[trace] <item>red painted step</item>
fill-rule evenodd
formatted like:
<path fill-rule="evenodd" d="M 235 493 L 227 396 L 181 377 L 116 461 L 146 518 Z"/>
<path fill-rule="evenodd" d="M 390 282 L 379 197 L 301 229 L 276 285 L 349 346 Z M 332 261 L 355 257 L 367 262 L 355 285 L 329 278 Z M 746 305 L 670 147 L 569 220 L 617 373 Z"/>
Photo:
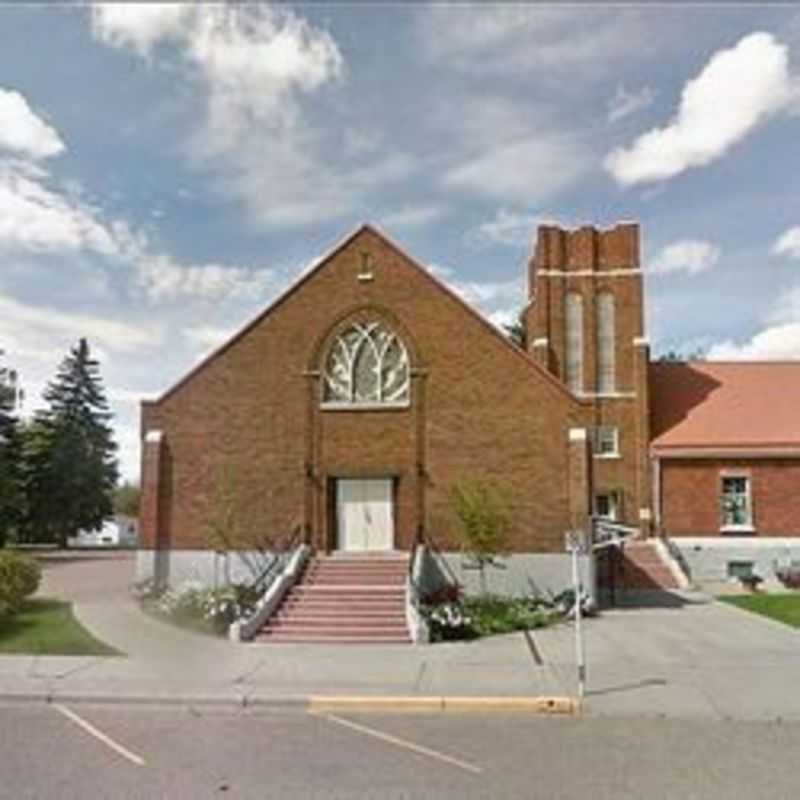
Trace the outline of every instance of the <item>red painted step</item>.
<path fill-rule="evenodd" d="M 645 542 L 637 542 L 626 545 L 623 552 L 622 581 L 623 588 L 652 590 L 667 589 L 676 589 L 680 588 L 677 581 L 668 565 L 664 562 L 657 548 L 652 544 Z"/>
<path fill-rule="evenodd" d="M 273 643 L 408 643 L 410 639 L 406 621 L 405 590 L 408 561 L 406 556 L 374 557 L 353 557 L 329 556 L 314 559 L 307 567 L 300 582 L 290 590 L 280 607 L 256 637 L 258 641 Z"/>

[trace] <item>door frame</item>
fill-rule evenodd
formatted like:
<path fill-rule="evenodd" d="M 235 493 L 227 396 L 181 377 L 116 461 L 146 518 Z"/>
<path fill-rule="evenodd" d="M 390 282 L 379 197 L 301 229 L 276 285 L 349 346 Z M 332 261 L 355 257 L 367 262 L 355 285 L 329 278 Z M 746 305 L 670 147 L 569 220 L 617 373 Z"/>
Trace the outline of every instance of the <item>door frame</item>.
<path fill-rule="evenodd" d="M 337 481 L 342 480 L 376 480 L 389 481 L 390 485 L 392 532 L 392 546 L 389 550 L 376 552 L 394 552 L 397 548 L 397 509 L 398 485 L 401 478 L 400 472 L 344 472 L 327 475 L 326 486 L 328 498 L 327 509 L 328 534 L 326 538 L 326 552 L 363 552 L 339 550 L 338 493 Z M 362 551 L 366 553 L 373 551 Z"/>

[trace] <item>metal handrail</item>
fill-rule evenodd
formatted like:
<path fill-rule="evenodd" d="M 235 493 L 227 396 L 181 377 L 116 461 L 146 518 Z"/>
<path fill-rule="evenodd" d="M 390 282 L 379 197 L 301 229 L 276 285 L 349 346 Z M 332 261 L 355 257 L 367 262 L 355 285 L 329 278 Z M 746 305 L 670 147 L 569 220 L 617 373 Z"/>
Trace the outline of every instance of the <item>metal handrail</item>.
<path fill-rule="evenodd" d="M 285 565 L 288 559 L 297 546 L 299 542 L 301 527 L 297 526 L 292 533 L 287 546 L 277 554 L 271 554 L 271 558 L 266 566 L 251 584 L 251 588 L 260 594 L 264 594 Z"/>

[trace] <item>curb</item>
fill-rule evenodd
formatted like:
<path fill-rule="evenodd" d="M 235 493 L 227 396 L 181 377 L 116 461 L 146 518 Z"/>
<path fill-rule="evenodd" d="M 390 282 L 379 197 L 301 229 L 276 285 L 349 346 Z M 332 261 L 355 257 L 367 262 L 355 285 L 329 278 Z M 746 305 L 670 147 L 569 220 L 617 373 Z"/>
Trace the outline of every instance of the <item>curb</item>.
<path fill-rule="evenodd" d="M 503 712 L 518 711 L 532 713 L 554 715 L 576 715 L 580 709 L 580 702 L 575 698 L 564 696 L 432 696 L 428 697 L 414 696 L 335 696 L 315 695 L 309 697 L 309 708 L 312 712 L 358 710 L 469 712 Z"/>
<path fill-rule="evenodd" d="M 0 692 L 0 703 L 28 703 L 51 704 L 56 703 L 108 705 L 155 706 L 175 708 L 260 709 L 295 709 L 318 713 L 352 711 L 423 712 L 519 712 L 549 715 L 575 716 L 581 712 L 579 699 L 566 696 L 417 696 L 280 695 L 274 696 L 256 694 L 231 696 L 217 695 L 160 695 L 46 691 Z"/>

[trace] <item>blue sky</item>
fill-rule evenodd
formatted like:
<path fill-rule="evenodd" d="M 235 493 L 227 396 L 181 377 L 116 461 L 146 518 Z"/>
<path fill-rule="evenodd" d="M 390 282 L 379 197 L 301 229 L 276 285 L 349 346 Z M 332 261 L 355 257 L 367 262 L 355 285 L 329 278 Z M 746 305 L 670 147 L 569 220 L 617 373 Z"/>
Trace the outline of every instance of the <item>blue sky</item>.
<path fill-rule="evenodd" d="M 0 345 L 28 388 L 27 412 L 38 406 L 40 391 L 71 344 L 84 334 L 98 354 L 115 415 L 124 475 L 138 474 L 138 399 L 160 393 L 289 284 L 311 261 L 363 220 L 374 222 L 498 323 L 511 319 L 524 300 L 523 269 L 537 222 L 607 225 L 634 218 L 643 224 L 649 331 L 655 354 L 673 347 L 721 358 L 800 358 L 800 83 L 800 10 L 791 6 L 631 6 L 386 4 L 242 6 L 126 4 L 112 6 L 1 6 L 0 19 Z"/>

